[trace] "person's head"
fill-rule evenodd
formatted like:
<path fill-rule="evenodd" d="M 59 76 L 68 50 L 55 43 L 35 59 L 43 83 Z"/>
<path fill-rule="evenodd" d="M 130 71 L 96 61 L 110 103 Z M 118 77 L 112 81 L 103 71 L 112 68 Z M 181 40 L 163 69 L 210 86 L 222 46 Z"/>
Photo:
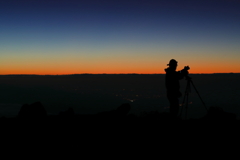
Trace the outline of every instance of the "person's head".
<path fill-rule="evenodd" d="M 177 67 L 177 63 L 178 63 L 175 59 L 171 59 L 169 62 L 169 64 L 167 64 L 169 67 L 170 68 L 176 69 Z"/>

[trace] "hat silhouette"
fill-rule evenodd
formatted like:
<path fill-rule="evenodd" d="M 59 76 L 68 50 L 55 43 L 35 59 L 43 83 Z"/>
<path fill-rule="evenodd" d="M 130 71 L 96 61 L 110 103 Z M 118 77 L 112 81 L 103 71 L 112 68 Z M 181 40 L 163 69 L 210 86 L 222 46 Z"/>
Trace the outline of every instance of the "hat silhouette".
<path fill-rule="evenodd" d="M 169 64 L 167 64 L 168 66 L 175 65 L 178 63 L 175 59 L 171 59 L 169 62 Z"/>

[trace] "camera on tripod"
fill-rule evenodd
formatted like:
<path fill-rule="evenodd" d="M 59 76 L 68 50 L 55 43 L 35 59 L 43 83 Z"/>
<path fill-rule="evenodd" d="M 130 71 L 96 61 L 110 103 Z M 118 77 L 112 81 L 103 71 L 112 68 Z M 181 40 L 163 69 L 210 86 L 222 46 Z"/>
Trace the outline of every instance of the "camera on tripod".
<path fill-rule="evenodd" d="M 189 66 L 185 66 L 183 70 L 189 71 L 188 70 L 191 68 Z"/>
<path fill-rule="evenodd" d="M 191 90 L 190 86 L 192 85 L 198 95 L 204 106 L 207 111 L 208 111 L 208 110 L 204 102 L 200 96 L 199 92 L 197 90 L 192 81 L 192 78 L 188 76 L 188 71 L 190 68 L 189 66 L 185 66 L 183 70 L 181 71 L 184 72 L 187 82 L 187 84 L 183 100 L 183 101 L 182 105 L 183 104 L 181 109 L 180 116 L 181 117 L 182 112 L 184 103 L 186 106 L 186 111 L 185 118 L 187 118 L 188 102 L 188 98 L 190 97 L 188 97 Z M 185 104 L 185 100 L 187 101 Z"/>
<path fill-rule="evenodd" d="M 191 68 L 189 66 L 185 66 L 184 69 L 181 70 L 182 74 L 183 72 L 184 78 L 185 76 L 187 80 L 188 79 L 191 77 L 188 76 L 189 72 L 187 71 Z"/>

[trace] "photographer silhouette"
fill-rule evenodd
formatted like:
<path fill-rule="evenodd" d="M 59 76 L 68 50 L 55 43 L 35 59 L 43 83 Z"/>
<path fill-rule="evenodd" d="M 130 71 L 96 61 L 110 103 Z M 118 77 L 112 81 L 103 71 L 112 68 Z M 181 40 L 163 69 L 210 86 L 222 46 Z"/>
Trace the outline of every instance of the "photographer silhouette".
<path fill-rule="evenodd" d="M 176 71 L 177 65 L 178 62 L 176 60 L 172 59 L 171 59 L 168 65 L 169 67 L 165 69 L 166 74 L 165 79 L 165 83 L 167 91 L 167 97 L 170 103 L 170 114 L 175 117 L 177 117 L 179 110 L 179 102 L 178 98 L 182 96 L 181 92 L 179 91 L 180 87 L 179 80 L 184 78 L 184 77 L 188 75 L 188 71 L 190 68 L 189 66 L 185 66 L 181 71 Z"/>

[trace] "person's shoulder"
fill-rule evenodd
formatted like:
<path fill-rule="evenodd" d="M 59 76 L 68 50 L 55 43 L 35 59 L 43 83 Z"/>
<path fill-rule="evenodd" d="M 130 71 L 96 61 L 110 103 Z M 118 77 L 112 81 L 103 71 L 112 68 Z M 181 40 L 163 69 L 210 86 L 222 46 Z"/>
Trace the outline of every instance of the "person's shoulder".
<path fill-rule="evenodd" d="M 178 74 L 177 71 L 170 69 L 169 69 L 166 71 L 166 75 L 170 75 L 173 76 Z"/>
<path fill-rule="evenodd" d="M 174 71 L 175 70 L 173 70 L 170 68 L 166 68 L 165 71 L 166 73 L 170 73 Z"/>

